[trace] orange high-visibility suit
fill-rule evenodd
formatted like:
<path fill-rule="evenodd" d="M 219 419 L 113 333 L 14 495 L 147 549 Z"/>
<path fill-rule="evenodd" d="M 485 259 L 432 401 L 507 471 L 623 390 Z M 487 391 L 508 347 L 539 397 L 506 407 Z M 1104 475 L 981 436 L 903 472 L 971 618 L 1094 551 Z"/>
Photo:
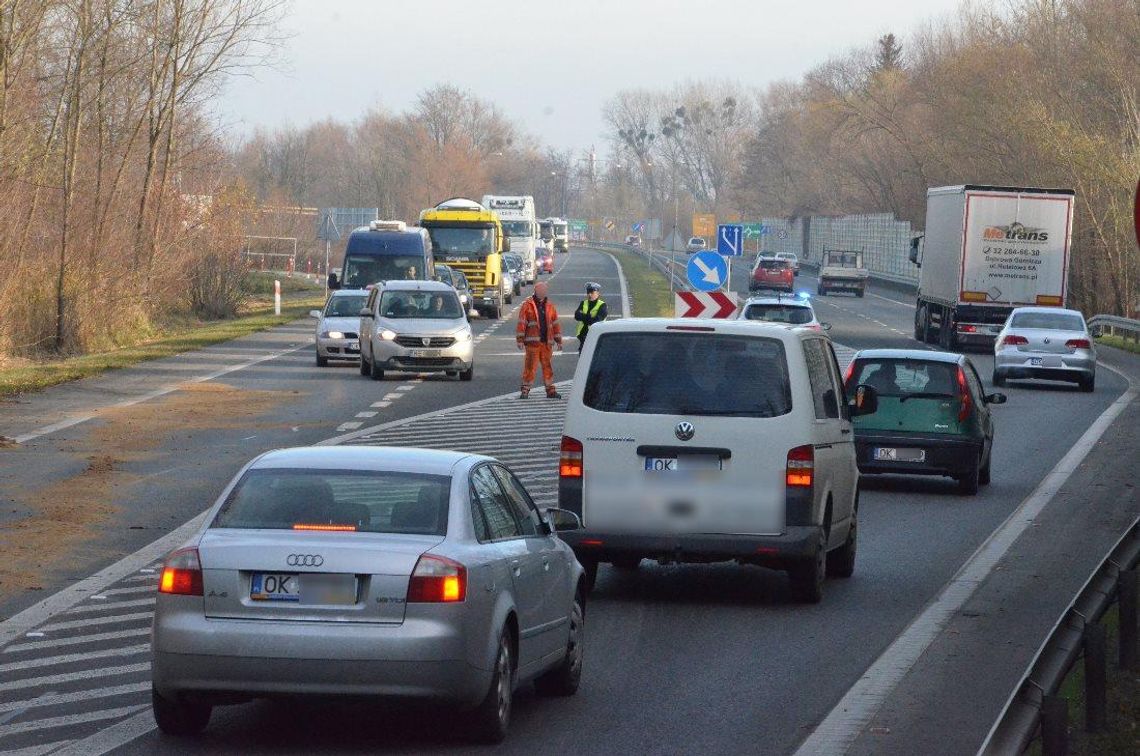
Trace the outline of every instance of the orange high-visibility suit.
<path fill-rule="evenodd" d="M 548 397 L 554 398 L 558 396 L 553 380 L 554 376 L 551 360 L 553 346 L 562 347 L 562 334 L 556 309 L 548 297 L 540 302 L 532 296 L 527 298 L 520 309 L 516 332 L 516 343 L 525 348 L 525 355 L 520 397 L 527 397 L 540 365 L 542 369 L 544 386 Z"/>

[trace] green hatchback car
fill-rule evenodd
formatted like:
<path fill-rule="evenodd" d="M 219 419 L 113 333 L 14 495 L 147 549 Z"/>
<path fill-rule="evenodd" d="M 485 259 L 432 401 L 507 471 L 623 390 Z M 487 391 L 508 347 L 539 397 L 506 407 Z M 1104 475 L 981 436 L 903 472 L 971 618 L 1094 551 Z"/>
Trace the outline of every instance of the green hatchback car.
<path fill-rule="evenodd" d="M 853 418 L 858 467 L 863 474 L 886 473 L 947 476 L 956 479 L 961 493 L 974 496 L 980 486 L 990 482 L 994 424 L 989 405 L 1006 403 L 1006 396 L 1000 393 L 986 394 L 976 369 L 967 357 L 953 353 L 918 350 L 873 349 L 856 352 L 844 380 L 849 393 L 858 385 L 872 386 L 878 395 L 878 408 L 875 413 Z"/>

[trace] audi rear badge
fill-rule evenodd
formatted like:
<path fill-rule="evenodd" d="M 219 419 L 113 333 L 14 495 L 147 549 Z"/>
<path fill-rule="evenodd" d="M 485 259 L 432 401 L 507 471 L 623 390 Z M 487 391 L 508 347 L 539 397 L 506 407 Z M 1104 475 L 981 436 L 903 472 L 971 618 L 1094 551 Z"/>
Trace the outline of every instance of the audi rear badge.
<path fill-rule="evenodd" d="M 324 561 L 322 556 L 317 554 L 289 554 L 286 560 L 286 565 L 294 567 L 319 567 L 323 565 Z"/>

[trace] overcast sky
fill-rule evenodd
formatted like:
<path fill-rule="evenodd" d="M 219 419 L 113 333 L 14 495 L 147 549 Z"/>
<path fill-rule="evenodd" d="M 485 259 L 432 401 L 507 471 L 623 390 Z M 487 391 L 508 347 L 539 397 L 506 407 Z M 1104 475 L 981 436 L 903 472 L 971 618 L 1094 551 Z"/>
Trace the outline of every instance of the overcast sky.
<path fill-rule="evenodd" d="M 559 150 L 605 146 L 601 107 L 616 92 L 633 87 L 664 88 L 689 79 L 728 78 L 752 87 L 799 76 L 831 56 L 868 43 L 889 30 L 902 37 L 926 21 L 944 19 L 960 0 L 805 0 L 798 2 L 763 0 L 465 0 L 294 0 L 284 25 L 289 38 L 279 67 L 231 82 L 219 104 L 220 115 L 241 136 L 258 126 L 303 125 L 329 117 L 350 122 L 375 104 L 397 112 L 410 106 L 419 92 L 439 82 L 450 82 L 496 104 L 522 129 Z"/>

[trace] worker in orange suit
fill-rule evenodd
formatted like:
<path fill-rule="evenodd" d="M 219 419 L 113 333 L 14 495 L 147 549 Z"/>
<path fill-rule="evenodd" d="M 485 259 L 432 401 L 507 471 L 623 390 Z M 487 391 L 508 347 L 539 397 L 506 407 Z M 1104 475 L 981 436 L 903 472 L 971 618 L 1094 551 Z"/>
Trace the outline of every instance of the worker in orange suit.
<path fill-rule="evenodd" d="M 534 295 L 526 299 L 520 309 L 516 332 L 516 342 L 519 350 L 525 350 L 525 356 L 520 395 L 521 400 L 527 398 L 539 365 L 541 365 L 547 398 L 560 399 L 553 380 L 554 375 L 551 360 L 553 348 L 563 349 L 562 334 L 556 309 L 548 299 L 548 285 L 544 282 L 537 282 L 534 287 Z"/>

